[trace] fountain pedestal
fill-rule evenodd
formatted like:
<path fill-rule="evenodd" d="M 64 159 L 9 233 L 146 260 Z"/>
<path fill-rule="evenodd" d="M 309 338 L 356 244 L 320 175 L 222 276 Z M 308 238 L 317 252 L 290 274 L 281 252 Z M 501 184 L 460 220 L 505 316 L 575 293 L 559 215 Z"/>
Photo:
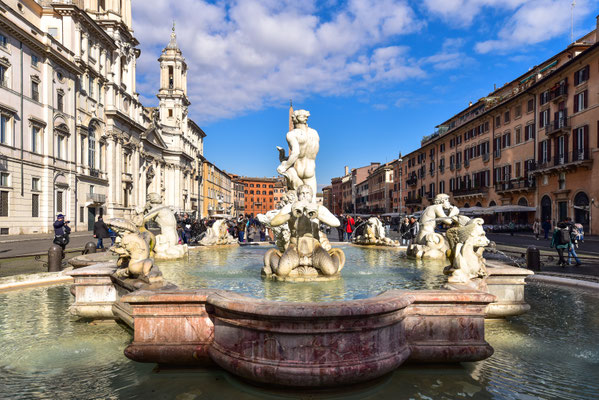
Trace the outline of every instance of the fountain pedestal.
<path fill-rule="evenodd" d="M 530 305 L 526 303 L 524 296 L 526 282 L 525 279 L 529 276 L 535 273 L 530 270 L 487 261 L 487 271 L 489 275 L 486 279 L 487 292 L 495 296 L 497 300 L 487 306 L 487 318 L 501 318 L 509 316 L 521 315 L 530 309 Z"/>

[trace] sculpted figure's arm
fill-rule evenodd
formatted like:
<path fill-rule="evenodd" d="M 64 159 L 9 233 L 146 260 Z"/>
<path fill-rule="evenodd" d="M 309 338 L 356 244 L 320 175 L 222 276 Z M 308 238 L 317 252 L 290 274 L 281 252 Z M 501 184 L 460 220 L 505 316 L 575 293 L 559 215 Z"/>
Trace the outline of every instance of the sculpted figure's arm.
<path fill-rule="evenodd" d="M 453 214 L 453 209 L 449 216 L 446 215 L 442 207 L 436 207 L 435 210 L 435 215 L 437 218 L 437 220 L 442 220 L 440 221 L 444 224 L 451 224 L 453 220 L 450 215 Z"/>
<path fill-rule="evenodd" d="M 287 160 L 282 161 L 277 170 L 280 174 L 286 171 L 291 167 L 292 167 L 297 160 L 299 156 L 300 151 L 299 147 L 299 143 L 293 131 L 287 133 L 286 138 L 288 143 L 289 149 L 289 155 Z"/>
<path fill-rule="evenodd" d="M 272 220 L 270 221 L 270 225 L 274 227 L 282 225 L 286 223 L 290 220 L 291 216 L 291 206 L 292 205 L 288 204 L 281 209 L 278 214 L 274 216 Z"/>
<path fill-rule="evenodd" d="M 168 208 L 168 206 L 159 206 L 144 216 L 144 223 L 156 217 L 164 208 Z"/>
<path fill-rule="evenodd" d="M 318 214 L 317 218 L 322 222 L 327 225 L 332 227 L 336 227 L 340 226 L 340 222 L 337 217 L 334 216 L 326 207 L 322 206 L 318 206 Z"/>

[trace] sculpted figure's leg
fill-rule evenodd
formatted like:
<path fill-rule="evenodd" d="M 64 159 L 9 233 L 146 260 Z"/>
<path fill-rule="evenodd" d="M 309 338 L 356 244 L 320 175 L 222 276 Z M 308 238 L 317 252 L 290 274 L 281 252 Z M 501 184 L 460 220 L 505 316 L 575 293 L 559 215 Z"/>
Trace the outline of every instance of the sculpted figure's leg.
<path fill-rule="evenodd" d="M 286 171 L 280 174 L 287 178 L 288 184 L 290 190 L 294 190 L 298 187 L 302 185 L 303 183 L 302 179 L 299 177 L 297 171 L 292 167 Z"/>
<path fill-rule="evenodd" d="M 264 266 L 262 271 L 266 274 L 271 274 L 276 271 L 280 261 L 282 254 L 276 249 L 270 249 L 265 253 L 264 260 Z"/>
<path fill-rule="evenodd" d="M 294 245 L 290 245 L 282 256 L 279 261 L 278 266 L 275 272 L 279 277 L 284 277 L 288 275 L 295 268 L 299 266 L 299 255 Z"/>
<path fill-rule="evenodd" d="M 313 253 L 313 266 L 321 271 L 323 274 L 328 276 L 333 275 L 338 272 L 338 260 L 333 259 L 322 247 L 318 246 Z"/>

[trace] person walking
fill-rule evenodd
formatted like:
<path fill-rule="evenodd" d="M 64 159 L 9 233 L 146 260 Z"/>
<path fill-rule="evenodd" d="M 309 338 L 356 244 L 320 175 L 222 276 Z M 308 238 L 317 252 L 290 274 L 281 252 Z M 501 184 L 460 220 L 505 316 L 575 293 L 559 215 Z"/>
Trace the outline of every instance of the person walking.
<path fill-rule="evenodd" d="M 536 238 L 536 240 L 539 240 L 540 230 L 541 230 L 541 226 L 539 218 L 536 218 L 532 226 L 533 232 Z"/>
<path fill-rule="evenodd" d="M 419 231 L 419 224 L 417 220 L 414 216 L 411 216 L 410 219 L 409 231 L 408 238 L 409 238 L 408 245 L 411 244 L 418 235 Z"/>
<path fill-rule="evenodd" d="M 340 225 L 336 228 L 338 233 L 338 238 L 339 242 L 342 242 L 344 238 L 344 228 L 346 225 L 346 219 L 342 213 L 339 217 Z"/>
<path fill-rule="evenodd" d="M 548 235 L 551 228 L 551 224 L 549 218 L 546 219 L 546 220 L 542 222 L 542 228 L 544 232 L 544 239 L 547 240 L 548 240 Z"/>
<path fill-rule="evenodd" d="M 409 236 L 408 238 L 410 227 L 410 222 L 408 217 L 405 217 L 402 222 L 399 229 L 401 241 L 402 245 L 406 246 L 407 245 L 409 241 Z"/>
<path fill-rule="evenodd" d="M 560 222 L 554 229 L 553 233 L 550 247 L 555 248 L 558 254 L 558 265 L 562 267 L 566 267 L 566 261 L 564 257 L 564 250 L 569 253 L 569 249 L 571 245 L 571 239 L 569 231 L 566 223 Z"/>
<path fill-rule="evenodd" d="M 508 229 L 509 231 L 511 236 L 514 236 L 515 226 L 515 224 L 513 220 L 511 220 L 508 225 Z"/>
<path fill-rule="evenodd" d="M 55 230 L 55 235 L 53 243 L 58 245 L 62 248 L 63 252 L 63 258 L 64 256 L 64 251 L 70 240 L 69 234 L 70 236 L 71 229 L 68 225 L 71 221 L 65 221 L 65 218 L 63 214 L 58 214 L 57 218 L 53 224 L 54 232 Z"/>
<path fill-rule="evenodd" d="M 348 215 L 346 219 L 345 232 L 345 240 L 349 242 L 351 239 L 351 235 L 355 226 L 355 222 L 354 218 L 350 215 Z"/>
<path fill-rule="evenodd" d="M 104 249 L 103 240 L 105 238 L 110 238 L 109 230 L 108 226 L 104 222 L 102 216 L 99 216 L 97 221 L 94 223 L 93 232 L 93 237 L 97 239 L 96 249 Z"/>
<path fill-rule="evenodd" d="M 581 264 L 580 260 L 577 255 L 576 251 L 576 247 L 578 247 L 578 243 L 579 235 L 578 229 L 572 221 L 570 217 L 566 217 L 566 224 L 570 237 L 571 243 L 568 249 L 568 255 L 567 264 L 571 266 L 571 260 L 573 257 L 576 262 L 575 266 L 580 266 Z"/>
<path fill-rule="evenodd" d="M 238 225 L 237 223 L 238 230 L 239 242 L 244 242 L 245 237 L 244 239 L 246 228 L 246 224 L 247 222 L 244 216 L 242 216 L 238 218 Z"/>

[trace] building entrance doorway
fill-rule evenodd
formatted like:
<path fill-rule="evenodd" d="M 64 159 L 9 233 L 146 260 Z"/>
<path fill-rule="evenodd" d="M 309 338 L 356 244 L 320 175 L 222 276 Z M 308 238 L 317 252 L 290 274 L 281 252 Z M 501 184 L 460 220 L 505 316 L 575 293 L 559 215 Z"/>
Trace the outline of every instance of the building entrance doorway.
<path fill-rule="evenodd" d="M 548 196 L 544 196 L 541 201 L 541 219 L 542 221 L 551 220 L 552 215 L 551 214 L 551 200 Z"/>
<path fill-rule="evenodd" d="M 582 224 L 585 232 L 588 232 L 589 226 L 589 199 L 585 192 L 580 192 L 575 196 L 574 201 L 574 222 Z"/>
<path fill-rule="evenodd" d="M 559 202 L 558 203 L 558 222 L 560 221 L 564 221 L 567 216 L 568 207 L 567 206 L 567 201 L 561 201 Z"/>
<path fill-rule="evenodd" d="M 93 207 L 88 207 L 88 230 L 93 230 L 96 217 L 96 209 Z"/>

